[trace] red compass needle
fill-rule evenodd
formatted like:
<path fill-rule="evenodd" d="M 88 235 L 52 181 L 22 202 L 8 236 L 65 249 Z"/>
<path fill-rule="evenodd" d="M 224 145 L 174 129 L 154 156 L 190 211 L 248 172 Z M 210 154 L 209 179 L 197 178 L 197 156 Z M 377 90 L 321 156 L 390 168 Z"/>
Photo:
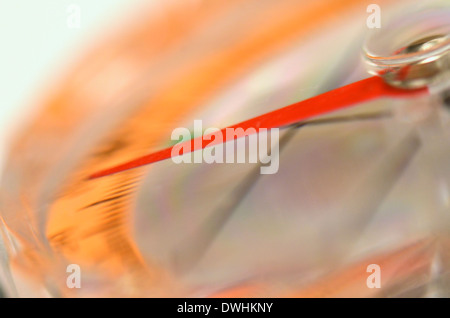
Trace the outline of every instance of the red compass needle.
<path fill-rule="evenodd" d="M 252 134 L 251 130 L 247 131 L 248 128 L 254 128 L 257 130 L 263 128 L 268 129 L 282 127 L 320 115 L 345 108 L 363 102 L 384 97 L 403 97 L 426 93 L 429 91 L 426 88 L 413 90 L 409 90 L 392 87 L 385 83 L 382 77 L 374 76 L 319 95 L 253 118 L 223 129 L 207 136 L 201 136 L 132 160 L 116 166 L 99 171 L 89 176 L 89 180 L 113 174 L 153 163 L 170 158 L 174 147 L 180 147 L 184 143 L 191 143 L 190 147 L 182 147 L 177 154 L 180 155 L 201 149 L 234 139 L 240 138 Z M 236 135 L 227 138 L 226 130 L 228 128 L 237 129 L 242 127 L 243 133 Z M 222 134 L 223 138 L 219 138 L 220 141 L 215 142 L 214 134 Z M 185 148 L 191 150 L 185 152 Z"/>

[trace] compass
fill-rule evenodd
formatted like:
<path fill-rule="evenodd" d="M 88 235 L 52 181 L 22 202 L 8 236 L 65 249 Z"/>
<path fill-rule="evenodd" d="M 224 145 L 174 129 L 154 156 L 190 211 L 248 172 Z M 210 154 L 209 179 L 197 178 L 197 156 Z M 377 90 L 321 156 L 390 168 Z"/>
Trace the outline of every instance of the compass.
<path fill-rule="evenodd" d="M 450 292 L 448 247 L 449 241 L 450 171 L 448 163 L 450 60 L 450 10 L 443 1 L 380 1 L 381 28 L 368 27 L 367 3 L 355 0 L 290 1 L 218 0 L 201 2 L 193 8 L 190 2 L 179 1 L 138 14 L 136 20 L 120 33 L 100 41 L 49 93 L 38 114 L 20 131 L 12 145 L 4 168 L 0 197 L 0 225 L 5 253 L 2 276 L 7 294 L 65 297 L 339 297 L 447 296 Z M 79 286 L 69 285 L 73 268 L 77 268 Z M 260 172 L 276 160 L 277 167 L 272 174 Z M 214 150 L 216 161 L 206 162 L 204 153 Z M 187 132 L 187 136 L 172 138 L 177 128 Z M 376 282 L 372 270 L 381 274 L 381 282 Z M 252 149 L 252 139 L 261 142 Z"/>

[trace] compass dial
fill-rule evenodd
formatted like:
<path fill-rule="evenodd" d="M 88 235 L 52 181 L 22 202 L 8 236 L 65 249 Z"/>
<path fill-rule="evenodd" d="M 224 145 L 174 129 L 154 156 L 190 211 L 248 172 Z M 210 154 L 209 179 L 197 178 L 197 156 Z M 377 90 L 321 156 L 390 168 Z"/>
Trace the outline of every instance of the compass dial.
<path fill-rule="evenodd" d="M 356 0 L 289 1 L 231 0 L 204 2 L 196 6 L 187 1 L 177 1 L 141 14 L 127 29 L 99 43 L 49 95 L 40 112 L 16 138 L 4 171 L 1 196 L 1 222 L 7 255 L 7 271 L 12 292 L 21 296 L 23 283 L 37 295 L 70 296 L 381 296 L 405 295 L 421 285 L 420 296 L 448 293 L 447 286 L 433 286 L 427 274 L 437 261 L 442 266 L 436 275 L 445 275 L 449 201 L 448 141 L 450 116 L 442 98 L 448 64 L 434 62 L 402 79 L 405 65 L 424 65 L 423 60 L 384 63 L 386 55 L 417 54 L 444 47 L 436 56 L 448 58 L 449 13 L 437 1 L 425 6 L 416 1 L 410 12 L 440 11 L 439 33 L 428 39 L 433 26 L 404 39 L 410 47 L 392 47 L 376 42 L 380 52 L 365 44 L 365 58 L 372 73 L 383 77 L 368 78 L 361 47 L 371 31 L 366 24 L 366 4 Z M 175 128 L 186 127 L 194 139 L 202 136 L 193 129 L 199 119 L 204 129 L 229 127 L 264 114 L 275 121 L 273 113 L 287 105 L 306 115 L 301 102 L 315 96 L 331 110 L 283 120 L 278 136 L 266 155 L 278 160 L 276 174 L 261 174 L 262 163 L 176 163 L 170 158 L 99 176 L 100 172 L 171 147 L 178 141 L 170 138 Z M 384 287 L 380 289 L 368 289 L 366 267 L 377 263 L 383 270 Z M 83 289 L 66 288 L 67 265 L 79 264 L 83 277 Z M 405 15 L 405 5 L 411 1 L 378 1 L 386 17 Z M 345 100 L 353 107 L 338 107 L 340 93 L 323 94 L 354 82 L 361 83 L 346 91 Z M 439 74 L 439 92 L 424 93 L 435 74 Z M 247 145 L 235 139 L 224 142 L 247 154 Z M 206 149 L 198 149 L 182 156 L 201 154 Z"/>

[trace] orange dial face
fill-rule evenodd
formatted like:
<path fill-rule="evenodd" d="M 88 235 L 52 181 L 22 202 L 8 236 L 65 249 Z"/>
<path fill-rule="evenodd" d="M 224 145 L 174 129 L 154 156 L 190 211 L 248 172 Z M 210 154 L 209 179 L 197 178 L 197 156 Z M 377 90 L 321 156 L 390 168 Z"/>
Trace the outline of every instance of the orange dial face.
<path fill-rule="evenodd" d="M 425 155 L 413 160 L 421 142 L 411 131 L 430 112 L 426 105 L 430 95 L 359 102 L 357 106 L 309 118 L 296 126 L 281 127 L 277 148 L 280 152 L 279 170 L 273 175 L 260 175 L 261 163 L 226 164 L 188 163 L 175 164 L 171 159 L 97 178 L 90 178 L 93 174 L 174 145 L 178 141 L 170 137 L 176 128 L 185 127 L 192 132 L 196 120 L 202 120 L 203 130 L 209 127 L 224 128 L 368 77 L 361 60 L 361 48 L 369 30 L 367 3 L 359 0 L 277 1 L 217 0 L 204 2 L 175 1 L 141 12 L 121 29 L 100 40 L 49 93 L 40 111 L 16 139 L 11 149 L 3 178 L 2 219 L 12 274 L 25 276 L 30 285 L 54 295 L 73 296 L 297 296 L 375 295 L 378 290 L 366 288 L 366 266 L 375 262 L 388 269 L 385 276 L 397 280 L 394 267 L 405 267 L 402 278 L 425 271 L 431 261 L 428 238 L 420 228 L 428 220 L 421 212 L 438 204 L 430 199 L 412 198 L 410 190 L 418 191 L 430 183 L 431 167 L 402 174 L 405 166 L 428 162 Z M 67 264 L 79 264 L 88 287 L 77 290 L 66 288 Z M 406 1 L 377 1 L 383 13 L 396 14 L 403 10 Z M 396 182 L 406 186 L 413 178 L 421 178 L 416 187 L 397 189 Z M 373 238 L 381 228 L 387 240 Z M 411 269 L 406 264 L 412 260 L 421 265 Z M 387 295 L 398 292 L 393 287 L 382 291 Z M 387 214 L 402 210 L 389 219 Z"/>

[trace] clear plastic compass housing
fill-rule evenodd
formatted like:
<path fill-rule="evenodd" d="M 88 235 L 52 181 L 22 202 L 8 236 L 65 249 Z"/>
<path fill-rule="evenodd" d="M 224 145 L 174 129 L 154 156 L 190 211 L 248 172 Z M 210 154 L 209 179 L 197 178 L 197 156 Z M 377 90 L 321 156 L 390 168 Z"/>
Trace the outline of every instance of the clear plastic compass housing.
<path fill-rule="evenodd" d="M 375 29 L 366 41 L 364 49 L 366 61 L 371 74 L 382 76 L 389 84 L 400 87 L 409 88 L 415 88 L 429 85 L 436 87 L 448 82 L 450 69 L 450 24 L 450 10 L 445 7 L 438 10 L 427 10 L 405 15 L 402 19 L 397 19 L 380 29 Z"/>
<path fill-rule="evenodd" d="M 42 111 L 17 137 L 10 150 L 1 185 L 2 281 L 8 296 L 231 296 L 441 296 L 449 294 L 448 211 L 450 204 L 448 139 L 450 134 L 449 115 L 440 95 L 413 94 L 413 90 L 388 87 L 380 78 L 369 78 L 359 57 L 368 30 L 365 22 L 366 5 L 357 0 L 280 1 L 218 0 L 193 8 L 190 1 L 165 2 L 164 10 L 147 12 L 125 31 L 102 42 L 81 61 L 44 101 Z M 228 127 L 291 105 L 310 105 L 315 95 L 329 112 L 315 113 L 294 108 L 304 119 L 280 128 L 278 173 L 261 176 L 259 164 L 175 164 L 170 158 L 124 171 L 91 178 L 100 172 L 172 146 L 171 133 L 177 127 L 192 128 L 194 121 L 201 119 L 204 127 Z M 400 13 L 412 3 L 408 1 L 379 1 L 383 13 Z M 381 268 L 381 288 L 370 288 L 368 267 L 374 264 Z M 68 268 L 74 264 L 80 267 L 81 288 L 70 288 Z M 343 109 L 332 105 L 359 96 L 358 102 Z M 406 38 L 398 44 L 408 45 L 417 39 Z M 346 87 L 358 88 L 345 96 Z M 403 47 L 394 45 L 389 54 Z"/>

